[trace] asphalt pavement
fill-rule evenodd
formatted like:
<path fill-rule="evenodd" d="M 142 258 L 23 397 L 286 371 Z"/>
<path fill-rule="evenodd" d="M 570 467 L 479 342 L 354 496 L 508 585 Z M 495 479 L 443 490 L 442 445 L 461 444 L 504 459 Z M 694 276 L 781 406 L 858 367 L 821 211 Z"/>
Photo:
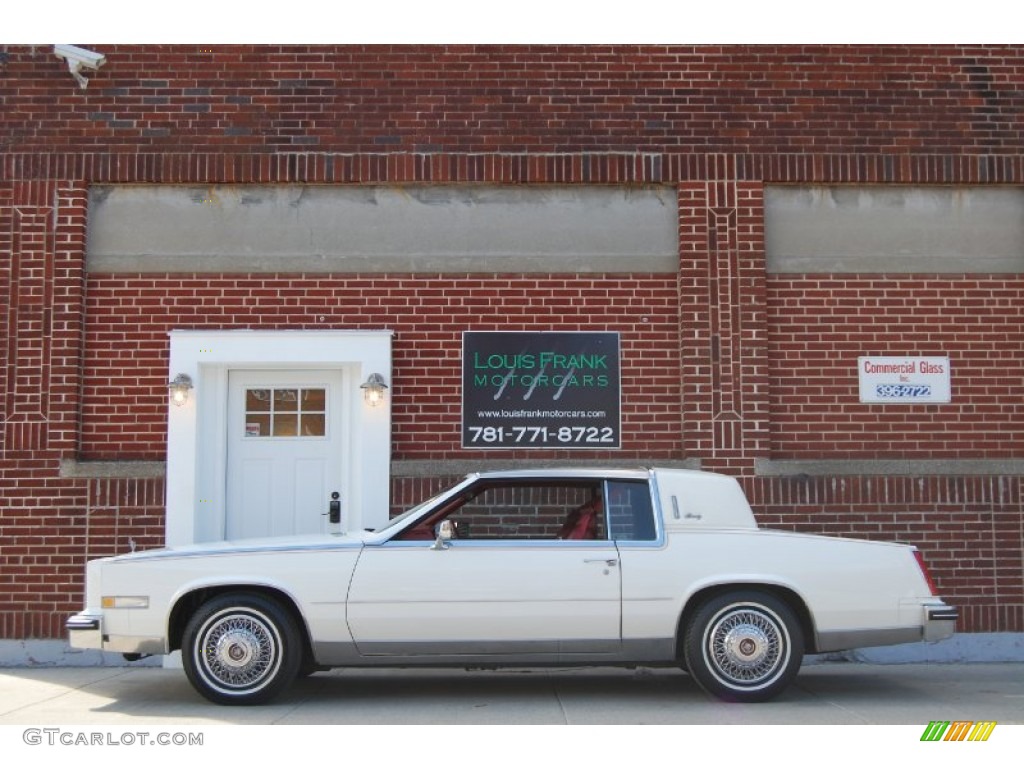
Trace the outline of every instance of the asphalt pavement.
<path fill-rule="evenodd" d="M 0 726 L 213 726 L 226 724 L 269 725 L 726 725 L 910 725 L 924 727 L 931 721 L 993 721 L 1001 725 L 1024 724 L 1024 663 L 958 664 L 904 664 L 826 663 L 804 666 L 795 684 L 778 699 L 761 705 L 727 704 L 708 696 L 682 671 L 670 669 L 565 668 L 509 670 L 331 670 L 299 681 L 272 704 L 255 707 L 227 707 L 210 704 L 193 691 L 181 670 L 156 667 L 39 667 L 0 668 Z"/>

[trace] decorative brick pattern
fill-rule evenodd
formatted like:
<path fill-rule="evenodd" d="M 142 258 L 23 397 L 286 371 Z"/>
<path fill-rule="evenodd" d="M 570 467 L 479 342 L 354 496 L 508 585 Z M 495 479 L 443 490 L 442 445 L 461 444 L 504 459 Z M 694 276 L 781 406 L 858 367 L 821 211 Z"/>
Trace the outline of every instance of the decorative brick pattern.
<path fill-rule="evenodd" d="M 749 473 L 753 460 L 767 453 L 767 405 L 769 388 L 765 357 L 763 198 L 762 185 L 715 183 L 688 183 L 679 188 L 681 256 L 680 293 L 684 434 L 687 455 L 699 457 L 708 469 Z"/>

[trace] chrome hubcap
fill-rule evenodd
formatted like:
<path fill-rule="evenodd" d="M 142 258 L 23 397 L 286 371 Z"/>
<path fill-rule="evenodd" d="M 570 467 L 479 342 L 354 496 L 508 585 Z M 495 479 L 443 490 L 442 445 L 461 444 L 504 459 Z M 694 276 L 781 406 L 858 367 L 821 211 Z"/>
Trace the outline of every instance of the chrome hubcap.
<path fill-rule="evenodd" d="M 767 634 L 758 627 L 749 625 L 740 625 L 726 632 L 722 640 L 722 648 L 725 655 L 732 663 L 747 666 L 756 665 L 769 652 L 771 643 Z"/>
<path fill-rule="evenodd" d="M 228 667 L 240 668 L 246 666 L 258 653 L 258 639 L 250 632 L 232 630 L 224 635 L 217 641 L 214 655 L 220 663 Z"/>
<path fill-rule="evenodd" d="M 201 664 L 217 684 L 231 688 L 251 687 L 267 677 L 278 663 L 277 644 L 275 636 L 270 626 L 255 617 L 233 614 L 217 620 L 210 624 L 205 635 L 205 641 L 202 645 Z"/>
<path fill-rule="evenodd" d="M 707 636 L 706 650 L 716 673 L 728 683 L 749 686 L 766 682 L 779 670 L 784 667 L 789 655 L 788 642 L 780 623 L 776 623 L 770 615 L 758 610 L 736 607 L 723 612 L 710 627 Z"/>

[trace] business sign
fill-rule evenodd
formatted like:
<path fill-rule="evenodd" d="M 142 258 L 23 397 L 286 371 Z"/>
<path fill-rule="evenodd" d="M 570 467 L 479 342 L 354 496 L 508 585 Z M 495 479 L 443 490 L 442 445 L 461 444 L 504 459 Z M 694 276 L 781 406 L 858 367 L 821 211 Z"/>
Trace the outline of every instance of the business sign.
<path fill-rule="evenodd" d="M 860 402 L 865 403 L 951 403 L 950 366 L 948 357 L 860 357 L 858 361 Z"/>
<path fill-rule="evenodd" d="M 465 332 L 463 338 L 463 386 L 462 445 L 466 448 L 546 448 L 612 449 L 621 447 L 620 422 L 621 400 L 619 334 L 606 332 Z"/>

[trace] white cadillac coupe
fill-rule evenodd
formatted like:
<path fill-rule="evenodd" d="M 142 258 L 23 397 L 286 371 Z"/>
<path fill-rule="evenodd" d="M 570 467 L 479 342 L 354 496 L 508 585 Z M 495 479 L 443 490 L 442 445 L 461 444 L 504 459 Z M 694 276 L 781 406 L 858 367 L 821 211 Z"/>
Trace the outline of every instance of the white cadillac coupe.
<path fill-rule="evenodd" d="M 782 692 L 797 675 L 804 654 L 949 638 L 958 612 L 937 597 L 918 550 L 910 545 L 834 538 L 760 529 L 739 484 L 733 478 L 704 472 L 654 468 L 649 470 L 546 470 L 479 473 L 401 515 L 379 530 L 332 536 L 218 542 L 140 552 L 92 561 L 87 566 L 85 609 L 67 620 L 71 646 L 119 652 L 131 658 L 181 650 L 185 674 L 200 694 L 220 704 L 260 704 L 280 694 L 297 676 L 332 666 L 414 666 L 675 665 L 686 669 L 705 690 L 727 701 L 762 702 Z"/>

